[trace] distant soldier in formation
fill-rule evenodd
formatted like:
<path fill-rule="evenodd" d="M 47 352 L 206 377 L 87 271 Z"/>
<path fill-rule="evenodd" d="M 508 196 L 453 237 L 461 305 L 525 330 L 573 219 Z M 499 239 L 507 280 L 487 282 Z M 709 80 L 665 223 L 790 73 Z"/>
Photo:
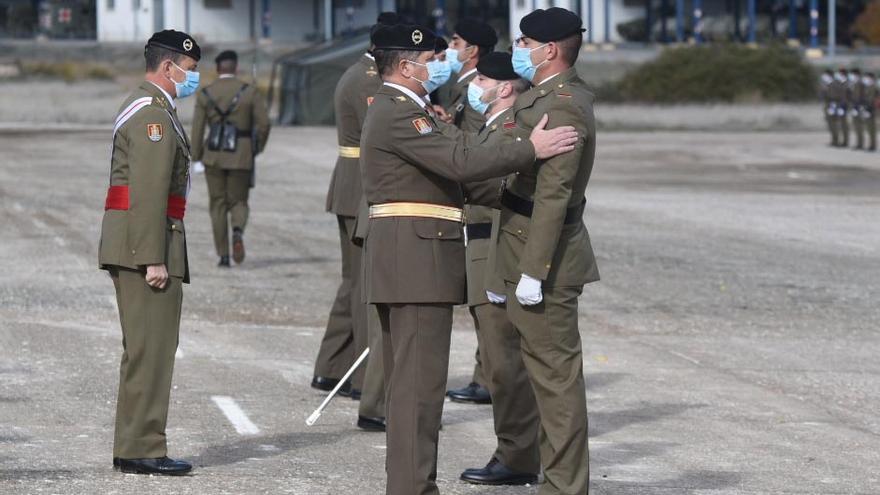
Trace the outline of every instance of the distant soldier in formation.
<path fill-rule="evenodd" d="M 823 113 L 830 135 L 830 146 L 837 146 L 838 142 L 838 136 L 835 118 L 837 103 L 832 99 L 831 92 L 831 86 L 834 80 L 833 72 L 827 68 L 822 74 L 820 78 L 820 88 L 819 86 L 820 98 L 823 103 Z"/>
<path fill-rule="evenodd" d="M 466 134 L 434 118 L 425 99 L 446 77 L 444 62 L 434 60 L 435 34 L 427 28 L 400 24 L 380 28 L 376 34 L 374 55 L 383 83 L 368 111 L 361 140 L 361 161 L 364 193 L 369 204 L 369 225 L 365 242 L 366 299 L 377 308 L 381 324 L 387 389 L 386 488 L 387 495 L 436 495 L 438 437 L 447 380 L 453 305 L 464 303 L 465 284 L 462 197 L 461 184 L 533 169 L 536 160 L 572 150 L 571 144 L 578 139 L 570 126 L 544 131 L 545 118 L 528 137 L 516 136 L 508 130 L 504 142 L 494 146 L 476 145 L 473 134 Z"/>
<path fill-rule="evenodd" d="M 865 148 L 869 151 L 876 151 L 877 147 L 876 114 L 878 99 L 878 86 L 874 73 L 866 72 L 862 77 L 860 84 L 861 85 L 859 103 L 858 101 L 859 118 L 861 122 L 862 132 L 866 137 L 863 142 L 861 133 L 859 137 L 859 144 L 865 144 Z"/>
<path fill-rule="evenodd" d="M 235 51 L 223 51 L 215 59 L 218 80 L 198 92 L 193 121 L 193 160 L 204 164 L 209 197 L 209 205 L 215 247 L 219 260 L 218 267 L 230 267 L 230 247 L 229 236 L 230 222 L 232 229 L 232 258 L 239 265 L 245 258 L 244 233 L 249 215 L 249 191 L 253 187 L 255 158 L 265 147 L 270 131 L 270 122 L 265 100 L 254 85 L 245 82 L 237 77 L 238 57 Z"/>
<path fill-rule="evenodd" d="M 145 46 L 146 78 L 120 107 L 113 132 L 109 183 L 99 245 L 99 266 L 110 274 L 114 284 L 123 335 L 113 452 L 113 467 L 125 473 L 179 475 L 191 472 L 192 464 L 167 458 L 166 428 L 175 354 L 178 346 L 183 284 L 190 282 L 183 217 L 190 185 L 190 143 L 177 114 L 175 100 L 194 94 L 201 78 L 196 70 L 201 50 L 193 38 L 182 32 L 166 30 L 154 34 Z"/>
<path fill-rule="evenodd" d="M 829 87 L 829 93 L 834 105 L 834 124 L 838 138 L 835 146 L 842 147 L 847 147 L 849 138 L 848 115 L 848 88 L 847 90 L 848 78 L 846 68 L 840 68 L 834 75 L 834 80 Z"/>
<path fill-rule="evenodd" d="M 862 98 L 863 89 L 862 78 L 860 69 L 856 68 L 849 71 L 847 75 L 848 79 L 847 86 L 847 104 L 849 111 L 849 117 L 851 118 L 856 141 L 854 149 L 863 149 L 864 132 L 860 109 Z"/>
<path fill-rule="evenodd" d="M 336 216 L 340 239 L 342 266 L 342 281 L 337 291 L 316 361 L 311 387 L 324 391 L 332 390 L 358 356 L 369 346 L 370 352 L 366 365 L 361 365 L 350 383 L 344 384 L 340 394 L 361 400 L 357 426 L 368 431 L 385 431 L 384 380 L 382 366 L 381 331 L 375 309 L 366 304 L 363 296 L 362 263 L 362 245 L 367 219 L 358 212 L 365 207 L 359 162 L 361 153 L 360 142 L 363 124 L 368 109 L 382 83 L 372 54 L 368 51 L 342 75 L 335 90 L 334 103 L 338 143 L 338 155 L 327 194 L 326 210 Z M 396 13 L 386 12 L 380 15 L 371 30 L 371 49 L 375 33 L 380 26 L 395 24 L 398 20 Z"/>

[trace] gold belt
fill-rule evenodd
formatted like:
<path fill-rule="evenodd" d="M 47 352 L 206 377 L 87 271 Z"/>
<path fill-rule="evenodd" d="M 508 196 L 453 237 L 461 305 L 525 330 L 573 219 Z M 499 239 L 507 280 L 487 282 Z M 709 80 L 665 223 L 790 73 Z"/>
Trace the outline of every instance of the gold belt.
<path fill-rule="evenodd" d="M 339 146 L 339 156 L 346 158 L 360 158 L 360 148 L 358 147 Z"/>
<path fill-rule="evenodd" d="M 423 203 L 401 202 L 395 202 L 370 206 L 369 218 L 406 217 L 413 217 L 432 218 L 457 222 L 462 223 L 464 218 L 462 209 L 454 207 Z"/>

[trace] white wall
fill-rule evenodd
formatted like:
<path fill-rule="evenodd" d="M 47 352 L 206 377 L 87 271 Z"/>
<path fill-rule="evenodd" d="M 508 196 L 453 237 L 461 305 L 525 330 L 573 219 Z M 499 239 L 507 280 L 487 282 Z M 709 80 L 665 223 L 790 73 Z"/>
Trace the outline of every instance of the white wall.
<path fill-rule="evenodd" d="M 146 40 L 154 32 L 152 6 L 152 0 L 115 0 L 113 10 L 108 9 L 108 0 L 97 0 L 97 36 L 99 41 L 125 41 Z M 140 4 L 140 9 L 135 9 L 136 4 Z"/>

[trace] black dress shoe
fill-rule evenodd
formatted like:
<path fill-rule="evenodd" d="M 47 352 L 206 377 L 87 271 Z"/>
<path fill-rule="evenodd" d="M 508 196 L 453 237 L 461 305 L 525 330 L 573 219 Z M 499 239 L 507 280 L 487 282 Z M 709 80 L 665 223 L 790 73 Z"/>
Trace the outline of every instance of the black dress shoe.
<path fill-rule="evenodd" d="M 349 397 L 353 400 L 358 401 L 360 400 L 362 395 L 362 391 L 359 389 L 352 388 Z"/>
<path fill-rule="evenodd" d="M 330 391 L 334 389 L 339 382 L 339 379 L 324 377 L 315 375 L 311 383 L 312 388 L 323 391 Z M 341 388 L 339 392 L 340 396 L 349 397 L 351 394 L 351 387 L 350 382 L 346 382 Z"/>
<path fill-rule="evenodd" d="M 188 474 L 192 469 L 192 465 L 184 461 L 173 460 L 167 457 L 159 458 L 131 459 L 126 459 L 114 458 L 114 468 L 124 473 L 135 474 L 150 474 L 178 476 Z"/>
<path fill-rule="evenodd" d="M 217 266 L 219 267 L 226 268 L 230 267 L 230 261 L 229 256 L 221 256 Z"/>
<path fill-rule="evenodd" d="M 462 402 L 478 404 L 491 404 L 492 402 L 489 392 L 485 387 L 473 382 L 464 388 L 449 390 L 446 395 L 452 400 L 456 402 Z"/>
<path fill-rule="evenodd" d="M 370 417 L 358 415 L 357 426 L 362 429 L 367 431 L 376 432 L 386 432 L 386 421 L 384 417 Z"/>
<path fill-rule="evenodd" d="M 533 484 L 537 482 L 537 474 L 516 472 L 508 468 L 498 461 L 494 457 L 484 468 L 468 469 L 461 474 L 460 479 L 469 483 L 487 485 L 518 485 Z"/>

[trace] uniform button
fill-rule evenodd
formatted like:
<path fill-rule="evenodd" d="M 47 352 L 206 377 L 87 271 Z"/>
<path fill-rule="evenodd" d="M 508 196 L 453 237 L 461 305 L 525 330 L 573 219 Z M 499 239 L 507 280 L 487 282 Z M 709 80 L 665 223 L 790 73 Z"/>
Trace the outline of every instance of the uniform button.
<path fill-rule="evenodd" d="M 547 92 L 546 91 L 542 89 L 541 91 L 540 89 L 540 94 L 543 95 Z"/>
<path fill-rule="evenodd" d="M 549 269 L 551 266 L 552 265 L 549 264 L 545 265 L 545 267 Z"/>
<path fill-rule="evenodd" d="M 496 130 L 497 128 L 497 124 L 493 124 L 492 126 L 492 130 Z"/>
<path fill-rule="evenodd" d="M 438 235 L 440 237 L 444 236 L 443 235 L 443 234 L 442 232 L 438 232 L 437 236 Z"/>
<path fill-rule="evenodd" d="M 521 234 L 520 235 L 524 232 L 521 230 L 517 230 L 517 234 Z"/>
<path fill-rule="evenodd" d="M 522 141 L 521 137 L 517 137 L 516 140 L 518 142 Z"/>
<path fill-rule="evenodd" d="M 132 255 L 136 254 L 136 250 L 132 250 Z"/>
<path fill-rule="evenodd" d="M 172 224 L 171 229 L 174 230 L 176 229 L 176 225 Z"/>

